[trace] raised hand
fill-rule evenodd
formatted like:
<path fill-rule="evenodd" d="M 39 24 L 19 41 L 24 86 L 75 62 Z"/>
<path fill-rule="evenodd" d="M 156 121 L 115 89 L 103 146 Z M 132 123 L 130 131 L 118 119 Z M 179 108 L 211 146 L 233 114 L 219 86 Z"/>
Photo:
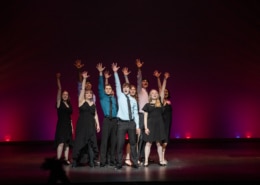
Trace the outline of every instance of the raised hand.
<path fill-rule="evenodd" d="M 155 70 L 153 74 L 153 76 L 157 77 L 158 78 L 159 78 L 161 74 L 162 73 L 157 71 L 159 70 Z"/>
<path fill-rule="evenodd" d="M 141 68 L 143 66 L 144 62 L 140 62 L 142 61 L 140 59 L 136 59 L 136 64 L 138 68 Z"/>
<path fill-rule="evenodd" d="M 117 72 L 120 67 L 117 66 L 117 63 L 112 63 L 111 67 L 112 65 L 112 70 L 115 72 Z"/>
<path fill-rule="evenodd" d="M 89 76 L 87 71 L 83 71 L 82 73 L 82 77 L 85 78 L 91 77 L 90 76 L 90 74 Z"/>
<path fill-rule="evenodd" d="M 102 63 L 98 63 L 96 66 L 96 67 L 99 72 L 104 72 L 102 71 L 106 68 L 102 66 Z"/>
<path fill-rule="evenodd" d="M 129 72 L 127 67 L 125 67 L 122 69 L 122 73 L 123 71 L 124 76 L 128 76 L 131 72 L 130 70 Z"/>
<path fill-rule="evenodd" d="M 56 73 L 56 78 L 60 78 L 61 76 L 61 74 L 60 73 Z"/>
<path fill-rule="evenodd" d="M 111 77 L 111 75 L 107 69 L 105 72 L 104 70 L 104 77 L 107 79 Z"/>
<path fill-rule="evenodd" d="M 84 65 L 85 64 L 82 64 L 80 59 L 77 59 L 74 64 L 74 65 L 77 69 L 81 69 Z"/>
<path fill-rule="evenodd" d="M 167 79 L 171 76 L 170 75 L 169 72 L 165 72 L 164 74 L 164 78 Z"/>

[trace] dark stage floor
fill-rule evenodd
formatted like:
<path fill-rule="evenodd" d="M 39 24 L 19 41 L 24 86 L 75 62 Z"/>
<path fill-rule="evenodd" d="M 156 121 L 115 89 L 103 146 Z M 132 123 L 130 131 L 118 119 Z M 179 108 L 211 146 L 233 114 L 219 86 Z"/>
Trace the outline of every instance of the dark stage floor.
<path fill-rule="evenodd" d="M 245 184 L 260 184 L 260 140 L 256 139 L 246 139 L 208 140 L 198 139 L 196 140 L 172 140 L 167 150 L 167 154 L 168 166 L 164 167 L 158 165 L 157 162 L 158 159 L 155 145 L 152 146 L 151 157 L 156 162 L 150 164 L 149 167 L 141 167 L 136 169 L 126 166 L 121 170 L 116 170 L 112 167 L 108 167 L 102 168 L 98 167 L 92 168 L 86 166 L 75 168 L 71 168 L 71 166 L 63 166 L 60 171 L 64 170 L 66 176 L 71 183 L 82 184 L 87 182 L 105 184 L 110 183 L 114 184 L 123 182 L 129 184 L 141 184 L 153 182 L 158 183 L 176 184 L 181 183 L 204 183 L 208 184 L 217 183 L 221 184 L 226 183 L 241 182 Z M 50 170 L 44 170 L 40 167 L 44 162 L 46 158 L 51 158 L 55 156 L 56 152 L 52 147 L 52 142 L 25 142 L 21 143 L 0 143 L 0 180 L 1 184 L 46 184 L 50 175 Z"/>

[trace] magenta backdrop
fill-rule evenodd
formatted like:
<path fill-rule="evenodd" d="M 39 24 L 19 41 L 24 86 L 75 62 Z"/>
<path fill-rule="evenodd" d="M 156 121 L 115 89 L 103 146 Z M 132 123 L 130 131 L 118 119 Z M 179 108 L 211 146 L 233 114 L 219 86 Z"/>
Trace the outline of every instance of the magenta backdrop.
<path fill-rule="evenodd" d="M 170 72 L 171 76 L 168 81 L 167 87 L 172 94 L 173 116 L 171 138 L 260 138 L 260 69 L 259 2 L 255 0 L 247 1 L 167 1 L 161 2 L 141 0 L 142 1 L 94 1 L 15 1 L 1 2 L 0 15 L 1 24 L 0 45 L 0 141 L 38 141 L 53 140 L 55 131 L 57 116 L 55 108 L 56 93 L 57 89 L 55 77 L 56 71 L 61 73 L 62 87 L 68 90 L 71 96 L 74 112 L 72 118 L 75 127 L 78 115 L 77 102 L 77 74 L 73 63 L 78 58 L 82 59 L 86 70 L 90 73 L 94 91 L 97 96 L 97 86 L 98 72 L 95 67 L 98 62 L 102 62 L 111 71 L 110 64 L 116 61 L 120 67 L 127 67 L 131 70 L 130 79 L 136 85 L 136 72 L 135 59 L 140 58 L 144 62 L 143 75 L 149 78 L 150 88 L 157 88 L 156 79 L 152 75 L 155 68 L 163 73 Z M 101 124 L 103 115 L 98 100 L 97 107 Z M 119 76 L 123 82 L 122 72 Z M 112 85 L 114 79 L 110 78 Z"/>

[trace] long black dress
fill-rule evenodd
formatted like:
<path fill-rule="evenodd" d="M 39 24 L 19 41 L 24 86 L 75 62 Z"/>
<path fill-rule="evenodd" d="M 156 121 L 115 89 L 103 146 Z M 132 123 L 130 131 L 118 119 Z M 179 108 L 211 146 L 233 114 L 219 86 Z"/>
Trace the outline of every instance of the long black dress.
<path fill-rule="evenodd" d="M 57 148 L 59 144 L 64 143 L 66 147 L 67 146 L 72 147 L 73 143 L 72 132 L 71 120 L 72 110 L 71 104 L 68 108 L 62 100 L 60 103 L 60 107 L 58 108 L 57 109 L 58 120 L 57 121 L 55 135 L 54 147 Z"/>
<path fill-rule="evenodd" d="M 73 160 L 80 162 L 81 158 L 86 152 L 89 156 L 89 160 L 93 162 L 94 154 L 94 147 L 95 147 L 94 143 L 94 139 L 96 139 L 96 135 L 95 119 L 94 119 L 96 107 L 95 104 L 91 105 L 91 106 L 86 102 L 85 101 L 81 107 L 79 107 L 79 115 L 76 126 L 75 140 L 73 150 L 72 157 L 73 155 Z"/>
<path fill-rule="evenodd" d="M 171 104 L 166 103 L 164 106 L 163 119 L 164 119 L 165 129 L 166 135 L 168 137 L 164 140 L 167 144 L 168 143 L 170 139 L 170 135 L 172 122 L 172 108 Z"/>
<path fill-rule="evenodd" d="M 150 142 L 150 143 L 159 141 L 160 142 L 165 139 L 166 139 L 166 135 L 164 126 L 163 113 L 164 108 L 163 106 L 159 107 L 155 107 L 155 105 L 150 103 L 148 103 L 144 105 L 143 110 L 148 113 L 148 115 L 147 126 L 150 131 L 150 135 L 144 134 L 144 138 L 143 138 L 145 142 Z"/>

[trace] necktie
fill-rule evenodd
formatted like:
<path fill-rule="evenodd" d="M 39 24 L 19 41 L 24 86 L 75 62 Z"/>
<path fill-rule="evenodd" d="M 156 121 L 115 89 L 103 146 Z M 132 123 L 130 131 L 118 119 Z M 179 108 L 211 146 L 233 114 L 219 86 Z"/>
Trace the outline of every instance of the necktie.
<path fill-rule="evenodd" d="M 109 106 L 110 104 L 109 111 L 109 118 L 112 118 L 112 97 L 110 95 L 109 100 Z"/>
<path fill-rule="evenodd" d="M 130 101 L 129 97 L 126 95 L 128 107 L 129 120 L 133 119 L 132 118 L 131 108 Z"/>

